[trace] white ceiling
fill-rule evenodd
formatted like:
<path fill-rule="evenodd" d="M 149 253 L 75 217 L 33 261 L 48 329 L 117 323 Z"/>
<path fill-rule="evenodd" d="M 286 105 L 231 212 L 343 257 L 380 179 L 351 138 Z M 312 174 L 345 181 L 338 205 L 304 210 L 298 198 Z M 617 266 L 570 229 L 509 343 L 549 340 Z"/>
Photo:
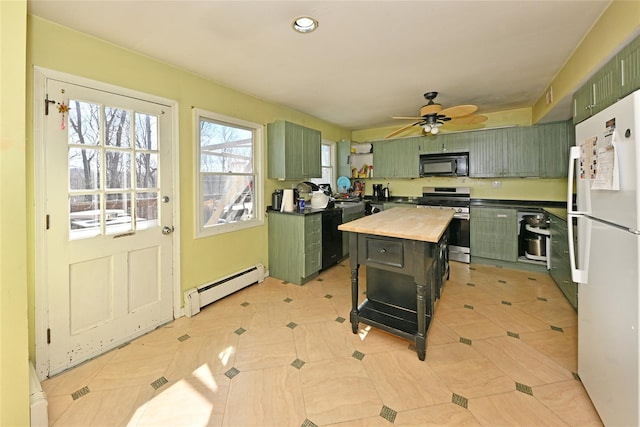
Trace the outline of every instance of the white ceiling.
<path fill-rule="evenodd" d="M 405 115 L 414 116 L 425 102 L 423 93 L 434 90 L 440 93 L 437 100 L 444 108 L 459 104 L 477 104 L 481 113 L 532 106 L 609 4 L 609 0 L 477 1 L 266 1 L 166 1 L 145 0 L 129 1 L 28 0 L 28 9 L 30 13 L 191 71 L 226 86 L 268 101 L 283 105 L 352 130 L 393 125 L 392 116 Z M 321 23 L 315 32 L 302 35 L 291 30 L 292 19 L 304 15 L 315 17 Z M 553 119 L 568 119 L 571 113 L 565 101 L 561 109 L 553 112 Z"/>

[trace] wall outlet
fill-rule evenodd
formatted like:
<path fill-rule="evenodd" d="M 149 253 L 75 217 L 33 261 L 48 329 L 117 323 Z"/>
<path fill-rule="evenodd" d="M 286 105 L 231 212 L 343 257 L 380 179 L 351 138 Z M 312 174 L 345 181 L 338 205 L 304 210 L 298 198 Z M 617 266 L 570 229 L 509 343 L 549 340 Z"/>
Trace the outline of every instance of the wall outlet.
<path fill-rule="evenodd" d="M 501 181 L 493 181 L 492 184 L 492 188 L 495 189 L 500 189 L 502 185 Z"/>

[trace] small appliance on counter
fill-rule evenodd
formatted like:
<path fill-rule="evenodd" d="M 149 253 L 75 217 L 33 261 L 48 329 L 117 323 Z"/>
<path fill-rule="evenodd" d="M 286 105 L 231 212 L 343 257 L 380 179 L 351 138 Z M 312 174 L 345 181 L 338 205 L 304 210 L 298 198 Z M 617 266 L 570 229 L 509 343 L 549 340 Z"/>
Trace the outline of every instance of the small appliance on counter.
<path fill-rule="evenodd" d="M 322 191 L 320 189 L 319 191 L 315 191 L 312 193 L 311 200 L 311 207 L 314 209 L 322 209 L 326 208 L 329 202 L 329 196 Z"/>
<path fill-rule="evenodd" d="M 283 197 L 283 189 L 276 189 L 272 194 L 272 201 L 271 206 L 272 210 L 280 211 L 281 209 Z"/>
<path fill-rule="evenodd" d="M 380 201 L 384 200 L 384 193 L 382 184 L 373 184 L 373 200 L 376 201 Z"/>

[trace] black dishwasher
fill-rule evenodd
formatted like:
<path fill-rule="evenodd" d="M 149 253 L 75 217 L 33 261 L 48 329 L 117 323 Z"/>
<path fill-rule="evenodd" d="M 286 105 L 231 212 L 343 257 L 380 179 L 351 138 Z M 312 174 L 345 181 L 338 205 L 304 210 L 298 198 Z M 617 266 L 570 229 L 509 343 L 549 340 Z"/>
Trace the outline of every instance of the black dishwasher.
<path fill-rule="evenodd" d="M 323 270 L 339 262 L 342 258 L 342 232 L 338 230 L 338 226 L 342 223 L 342 211 L 339 209 L 327 209 L 322 212 L 322 268 Z"/>

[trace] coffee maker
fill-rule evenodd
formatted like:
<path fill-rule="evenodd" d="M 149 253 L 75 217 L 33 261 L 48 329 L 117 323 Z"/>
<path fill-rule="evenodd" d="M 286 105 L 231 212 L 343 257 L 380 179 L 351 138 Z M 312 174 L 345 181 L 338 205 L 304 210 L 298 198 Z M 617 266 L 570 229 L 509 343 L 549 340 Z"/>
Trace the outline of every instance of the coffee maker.
<path fill-rule="evenodd" d="M 373 200 L 376 201 L 383 201 L 384 199 L 384 191 L 382 185 L 383 184 L 373 184 Z"/>

